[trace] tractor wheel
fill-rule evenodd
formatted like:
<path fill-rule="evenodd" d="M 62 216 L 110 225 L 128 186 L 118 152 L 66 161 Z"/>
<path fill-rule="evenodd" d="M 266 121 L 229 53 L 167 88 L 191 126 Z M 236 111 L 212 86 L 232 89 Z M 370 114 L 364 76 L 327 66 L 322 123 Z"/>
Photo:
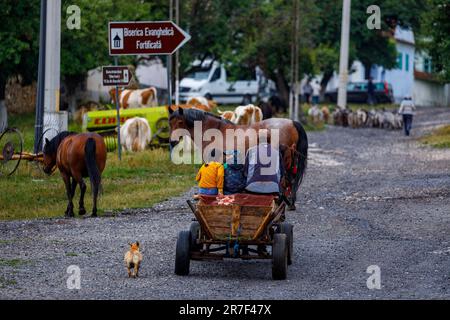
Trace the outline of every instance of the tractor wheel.
<path fill-rule="evenodd" d="M 158 139 L 162 141 L 168 141 L 170 136 L 170 132 L 169 123 L 167 118 L 161 118 L 156 122 L 155 126 L 157 131 L 155 134 Z"/>
<path fill-rule="evenodd" d="M 22 134 L 18 129 L 14 128 L 7 128 L 4 132 L 0 134 L 0 176 L 11 176 L 17 169 L 22 159 L 23 145 L 23 138 Z"/>

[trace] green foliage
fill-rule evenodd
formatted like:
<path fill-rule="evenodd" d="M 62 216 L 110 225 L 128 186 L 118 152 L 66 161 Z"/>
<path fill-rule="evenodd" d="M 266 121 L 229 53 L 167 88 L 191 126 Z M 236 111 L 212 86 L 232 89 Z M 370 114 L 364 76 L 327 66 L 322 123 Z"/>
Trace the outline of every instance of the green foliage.
<path fill-rule="evenodd" d="M 352 1 L 351 13 L 350 44 L 350 60 L 352 61 L 356 59 L 360 60 L 365 66 L 370 68 L 374 64 L 380 65 L 388 69 L 395 67 L 397 54 L 395 44 L 389 36 L 389 32 L 394 28 L 397 23 L 405 27 L 417 27 L 418 23 L 417 18 L 423 10 L 420 4 L 423 0 L 416 1 L 410 0 L 401 1 L 393 0 L 360 0 L 358 1 Z M 322 17 L 314 29 L 314 42 L 320 44 L 319 48 L 319 52 L 326 55 L 326 62 L 321 64 L 319 69 L 326 73 L 329 69 L 337 64 L 340 38 L 342 1 L 326 0 L 317 3 L 319 14 Z M 367 20 L 369 16 L 366 9 L 371 5 L 378 5 L 381 10 L 381 30 L 370 30 L 367 26 Z M 324 46 L 329 49 L 324 53 Z M 336 52 L 333 56 L 332 49 Z"/>
<path fill-rule="evenodd" d="M 39 1 L 22 1 L 0 0 L 0 18 L 2 25 L 0 29 L 0 100 L 3 100 L 5 83 L 10 75 L 21 74 L 26 83 L 30 83 L 36 77 L 37 71 L 37 63 L 39 40 L 36 36 L 39 32 L 39 21 L 38 23 L 39 11 Z"/>
<path fill-rule="evenodd" d="M 241 77 L 243 69 L 251 70 L 257 65 L 261 66 L 268 76 L 276 81 L 279 88 L 288 84 L 291 72 L 290 67 L 291 57 L 293 4 L 292 0 L 186 0 L 180 2 L 181 26 L 191 34 L 192 39 L 180 52 L 182 71 L 196 58 L 212 57 L 227 64 L 232 78 Z M 450 43 L 449 30 L 449 0 L 352 0 L 350 60 L 360 59 L 367 68 L 374 64 L 390 68 L 395 67 L 397 56 L 394 43 L 388 34 L 398 24 L 405 27 L 412 27 L 432 40 L 427 46 L 435 62 L 436 70 L 448 80 Z M 84 78 L 88 70 L 112 62 L 108 54 L 107 25 L 109 21 L 138 20 L 168 20 L 168 0 L 76 0 L 62 0 L 62 33 L 61 70 L 63 78 L 70 90 Z M 4 84 L 9 75 L 20 73 L 28 82 L 36 78 L 39 37 L 39 1 L 0 0 L 2 25 L 0 32 L 0 94 L 3 94 Z M 337 67 L 339 53 L 342 1 L 330 0 L 301 0 L 300 5 L 300 62 L 300 74 L 324 73 L 328 78 Z M 81 30 L 68 30 L 66 26 L 67 6 L 75 4 L 81 8 Z M 369 15 L 366 11 L 369 5 L 378 5 L 381 9 L 381 30 L 369 30 L 366 25 Z M 137 63 L 134 57 L 122 57 L 121 63 Z"/>
<path fill-rule="evenodd" d="M 195 175 L 198 168 L 193 165 L 174 165 L 169 158 L 169 151 L 165 149 L 154 149 L 139 153 L 123 153 L 122 162 L 118 160 L 117 153 L 108 153 L 106 168 L 102 175 L 103 193 L 99 200 L 100 213 L 120 211 L 125 208 L 139 208 L 151 206 L 166 199 L 170 196 L 175 196 L 189 190 L 195 183 Z M 54 217 L 62 216 L 67 205 L 67 198 L 64 191 L 63 182 L 58 171 L 49 177 L 45 176 L 37 170 L 32 162 L 22 161 L 13 176 L 0 178 L 0 189 L 9 191 L 0 193 L 0 220 L 31 218 Z M 19 126 L 25 138 L 25 150 L 29 151 L 32 147 L 33 135 L 33 125 Z M 11 116 L 11 121 L 16 124 L 30 124 L 33 118 L 32 114 Z M 8 265 L 18 265 L 17 261 L 0 260 L 0 267 Z M 92 208 L 92 202 L 89 190 L 85 198 L 87 208 Z M 77 194 L 74 202 L 78 203 L 79 189 L 77 187 Z"/>
<path fill-rule="evenodd" d="M 436 148 L 450 148 L 450 125 L 446 125 L 435 130 L 429 134 L 426 135 L 420 138 L 420 142 L 429 146 Z"/>
<path fill-rule="evenodd" d="M 88 70 L 112 62 L 108 52 L 108 21 L 137 20 L 167 20 L 168 2 L 161 0 L 146 1 L 140 0 L 79 0 L 75 2 L 70 0 L 62 0 L 61 39 L 61 70 L 62 78 L 71 89 L 79 83 L 85 76 Z M 2 22 L 2 27 L 0 31 L 0 83 L 0 98 L 4 93 L 4 84 L 10 75 L 21 74 L 26 82 L 36 79 L 39 49 L 40 1 L 32 1 L 0 0 L 0 18 Z M 73 4 L 79 5 L 81 12 L 81 30 L 69 30 L 66 25 L 67 7 Z M 135 58 L 123 58 L 122 63 L 133 63 Z"/>
<path fill-rule="evenodd" d="M 321 72 L 332 72 L 338 69 L 339 52 L 337 48 L 329 46 L 324 44 L 320 44 L 319 46 L 312 51 L 312 63 L 314 67 L 314 74 L 318 74 Z"/>
<path fill-rule="evenodd" d="M 61 72 L 66 83 L 70 90 L 79 83 L 85 76 L 88 70 L 104 65 L 111 64 L 113 59 L 109 56 L 108 47 L 108 21 L 160 20 L 165 20 L 168 12 L 166 1 L 159 0 L 150 2 L 139 0 L 98 0 L 94 1 L 90 0 L 79 0 L 75 3 L 81 8 L 81 30 L 68 30 L 65 20 L 67 7 L 73 4 L 73 0 L 63 0 L 63 13 L 61 43 L 62 47 L 61 54 Z M 121 58 L 121 63 L 134 63 L 134 57 L 128 57 L 126 58 Z"/>
<path fill-rule="evenodd" d="M 427 0 L 429 10 L 425 11 L 422 17 L 423 28 L 422 33 L 425 36 L 424 47 L 433 59 L 433 69 L 441 80 L 446 82 L 450 82 L 450 0 Z"/>

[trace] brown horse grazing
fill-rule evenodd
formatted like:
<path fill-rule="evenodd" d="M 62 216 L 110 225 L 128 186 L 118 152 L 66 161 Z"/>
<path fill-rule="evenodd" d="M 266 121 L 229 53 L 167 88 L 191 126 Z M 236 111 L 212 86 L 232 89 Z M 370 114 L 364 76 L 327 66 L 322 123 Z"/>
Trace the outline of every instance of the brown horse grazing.
<path fill-rule="evenodd" d="M 84 197 L 86 190 L 86 185 L 82 177 L 89 177 L 93 193 L 93 205 L 92 216 L 97 216 L 97 199 L 99 190 L 101 183 L 101 174 L 105 168 L 107 151 L 103 138 L 99 135 L 95 133 L 88 133 L 78 134 L 71 132 L 62 132 L 50 141 L 46 138 L 46 143 L 43 151 L 44 157 L 44 172 L 48 174 L 52 173 L 55 166 L 57 166 L 64 181 L 68 198 L 68 205 L 65 214 L 68 218 L 74 216 L 72 199 L 73 200 L 77 184 L 79 184 L 81 191 L 79 203 L 79 214 L 83 216 L 86 212 L 84 206 Z"/>
<path fill-rule="evenodd" d="M 259 143 L 259 138 L 253 139 L 247 138 L 252 134 L 248 133 L 253 130 L 257 132 L 264 129 L 269 130 L 267 139 L 270 143 L 270 129 L 278 129 L 279 135 L 279 145 L 291 146 L 295 144 L 298 155 L 290 168 L 286 168 L 286 170 L 292 170 L 295 165 L 295 178 L 292 180 L 291 191 L 288 199 L 291 204 L 290 209 L 295 209 L 296 193 L 302 181 L 306 168 L 307 163 L 308 143 L 306 132 L 300 123 L 292 120 L 279 118 L 273 118 L 261 121 L 248 126 L 235 124 L 210 113 L 205 112 L 193 109 L 180 109 L 175 111 L 169 110 L 170 115 L 169 120 L 171 136 L 174 130 L 181 129 L 187 130 L 192 138 L 194 135 L 194 122 L 201 121 L 202 133 L 209 129 L 219 129 L 224 139 L 222 142 L 225 147 L 226 143 L 226 129 L 241 129 L 242 131 L 234 136 L 234 146 L 238 146 L 240 138 L 244 137 L 245 141 L 245 152 L 251 147 Z M 206 148 L 211 142 L 202 140 L 202 145 L 197 147 Z M 173 141 L 171 137 L 170 143 L 173 148 L 180 141 Z"/>

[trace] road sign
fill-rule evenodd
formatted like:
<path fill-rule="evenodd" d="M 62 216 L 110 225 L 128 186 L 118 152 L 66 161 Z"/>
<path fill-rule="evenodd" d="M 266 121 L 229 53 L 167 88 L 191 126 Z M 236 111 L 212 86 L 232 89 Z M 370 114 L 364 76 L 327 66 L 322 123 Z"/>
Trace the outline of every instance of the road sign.
<path fill-rule="evenodd" d="M 123 66 L 104 66 L 103 68 L 102 66 L 103 84 L 105 86 L 118 86 L 123 87 L 127 86 L 130 82 L 131 78 L 131 73 L 128 68 L 129 67 Z"/>
<path fill-rule="evenodd" d="M 171 55 L 187 42 L 190 40 L 190 36 L 176 24 L 170 21 L 160 21 L 156 22 L 109 22 L 109 47 L 110 55 Z"/>

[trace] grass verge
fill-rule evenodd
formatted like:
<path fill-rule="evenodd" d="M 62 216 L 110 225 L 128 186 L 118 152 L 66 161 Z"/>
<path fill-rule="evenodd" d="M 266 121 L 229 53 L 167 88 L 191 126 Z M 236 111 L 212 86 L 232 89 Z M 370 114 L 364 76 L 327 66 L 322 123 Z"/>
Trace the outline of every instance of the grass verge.
<path fill-rule="evenodd" d="M 431 133 L 420 138 L 420 142 L 421 142 L 426 145 L 436 148 L 450 148 L 450 125 L 447 125 L 436 129 Z"/>
<path fill-rule="evenodd" d="M 171 197 L 182 193 L 194 185 L 196 169 L 193 165 L 175 165 L 169 159 L 168 151 L 164 149 L 155 149 L 135 154 L 123 154 L 123 160 L 119 161 L 116 154 L 108 153 L 107 165 L 102 177 L 103 191 L 99 199 L 98 207 L 100 215 L 105 211 L 112 212 L 125 209 L 147 207 Z M 33 176 L 33 164 L 22 162 L 17 172 L 11 177 L 0 178 L 0 220 L 53 217 L 62 216 L 67 206 L 67 201 L 63 182 L 57 170 L 51 177 L 41 176 Z M 92 202 L 88 180 L 87 178 L 88 190 L 85 197 L 85 204 L 88 211 L 92 208 Z M 78 210 L 79 188 L 78 188 L 73 202 Z"/>
<path fill-rule="evenodd" d="M 118 160 L 117 154 L 109 153 L 106 168 L 102 177 L 103 190 L 98 203 L 100 215 L 105 212 L 116 212 L 124 209 L 148 207 L 171 197 L 181 194 L 193 186 L 197 167 L 192 165 L 175 165 L 170 161 L 168 149 L 154 149 L 135 154 L 123 153 L 122 162 Z M 22 161 L 16 173 L 10 177 L 0 177 L 0 220 L 55 217 L 63 216 L 67 203 L 64 184 L 57 170 L 50 178 L 38 172 L 33 163 Z M 16 116 L 10 116 L 9 123 L 10 127 L 17 127 L 23 134 L 24 138 L 25 150 L 30 152 L 33 148 L 34 134 L 34 114 Z M 87 178 L 88 191 L 85 197 L 85 206 L 89 212 L 92 208 L 92 202 L 89 182 Z M 77 189 L 74 202 L 76 208 L 75 212 L 78 212 L 79 187 Z M 71 130 L 74 124 L 70 124 Z"/>

